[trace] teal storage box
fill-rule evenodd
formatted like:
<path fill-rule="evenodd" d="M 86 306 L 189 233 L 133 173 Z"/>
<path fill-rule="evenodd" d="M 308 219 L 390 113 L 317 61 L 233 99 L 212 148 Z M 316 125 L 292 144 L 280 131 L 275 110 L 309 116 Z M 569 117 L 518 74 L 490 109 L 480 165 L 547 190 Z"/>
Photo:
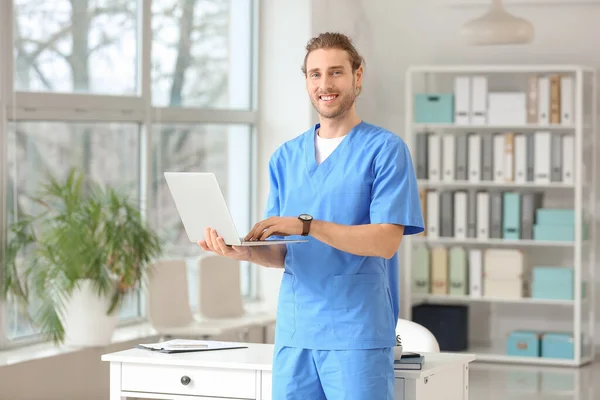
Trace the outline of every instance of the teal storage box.
<path fill-rule="evenodd" d="M 506 343 L 506 351 L 508 356 L 533 357 L 540 357 L 540 345 L 541 333 L 530 331 L 512 331 L 509 336 Z"/>
<path fill-rule="evenodd" d="M 519 240 L 521 236 L 521 197 L 520 193 L 506 192 L 503 196 L 503 238 L 510 240 Z"/>
<path fill-rule="evenodd" d="M 542 335 L 541 346 L 541 356 L 545 358 L 572 359 L 574 358 L 574 340 L 572 335 L 568 333 L 546 333 Z"/>
<path fill-rule="evenodd" d="M 415 94 L 414 123 L 433 123 L 452 124 L 454 121 L 454 94 L 434 93 Z"/>
<path fill-rule="evenodd" d="M 575 241 L 575 229 L 574 225 L 543 225 L 536 224 L 534 227 L 534 240 L 551 241 Z M 587 225 L 584 222 L 582 230 L 582 239 L 587 241 Z"/>
<path fill-rule="evenodd" d="M 575 211 L 572 209 L 553 209 L 541 208 L 536 210 L 536 225 L 563 225 L 574 226 L 575 222 Z"/>
<path fill-rule="evenodd" d="M 545 267 L 535 266 L 532 271 L 532 278 L 531 297 L 539 299 L 573 300 L 574 296 L 574 276 L 573 269 L 564 267 Z"/>

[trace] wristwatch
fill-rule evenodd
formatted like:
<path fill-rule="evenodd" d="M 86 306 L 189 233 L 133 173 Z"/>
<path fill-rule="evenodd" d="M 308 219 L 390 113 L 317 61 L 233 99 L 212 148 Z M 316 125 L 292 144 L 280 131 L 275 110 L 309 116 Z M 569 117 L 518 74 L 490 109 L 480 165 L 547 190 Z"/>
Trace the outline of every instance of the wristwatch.
<path fill-rule="evenodd" d="M 309 234 L 311 221 L 313 220 L 313 216 L 306 214 L 302 214 L 297 217 L 303 222 L 303 229 L 302 236 L 306 236 Z"/>

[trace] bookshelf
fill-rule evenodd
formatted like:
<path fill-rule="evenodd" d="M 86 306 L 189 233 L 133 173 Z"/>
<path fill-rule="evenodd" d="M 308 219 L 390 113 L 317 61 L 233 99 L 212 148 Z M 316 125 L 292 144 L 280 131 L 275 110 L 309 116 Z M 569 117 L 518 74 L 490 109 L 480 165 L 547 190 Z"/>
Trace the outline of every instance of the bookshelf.
<path fill-rule="evenodd" d="M 405 139 L 410 149 L 417 173 L 427 230 L 424 235 L 405 237 L 402 252 L 402 318 L 413 319 L 413 306 L 423 304 L 467 305 L 469 311 L 468 348 L 459 351 L 476 353 L 478 361 L 540 365 L 581 366 L 594 359 L 595 312 L 596 216 L 597 101 L 596 71 L 592 68 L 575 65 L 450 65 L 448 66 L 411 66 L 406 73 L 405 114 Z M 485 253 L 493 249 L 516 251 L 523 255 L 523 287 L 521 296 L 486 295 L 485 278 L 488 273 L 484 260 L 480 265 L 481 290 L 472 294 L 470 284 L 477 280 L 477 269 L 471 270 L 470 254 L 474 251 Z M 559 332 L 573 335 L 573 357 L 530 356 L 508 355 L 507 335 L 514 331 L 533 331 L 541 334 Z M 433 292 L 434 280 L 441 279 L 430 254 L 426 265 L 417 263 L 416 249 L 430 251 L 437 248 L 451 249 L 460 248 L 467 254 L 465 288 L 461 294 L 450 294 L 451 272 L 447 272 L 446 293 Z M 499 223 L 488 198 L 487 220 L 480 218 L 476 193 L 500 193 L 503 208 L 507 200 L 504 193 L 517 193 L 519 198 L 517 239 L 503 231 L 492 234 L 490 225 Z M 533 294 L 533 268 L 547 266 L 570 270 L 573 282 L 571 297 L 554 299 Z M 572 238 L 542 238 L 535 230 L 526 237 L 525 224 L 539 225 L 538 213 L 566 208 L 573 215 Z M 485 136 L 499 136 L 508 144 L 503 155 L 476 148 L 480 153 L 478 178 L 471 179 L 469 141 L 462 140 L 463 153 L 456 149 L 459 136 L 474 136 L 483 141 Z M 443 208 L 441 197 L 444 192 L 454 193 L 469 192 L 465 213 L 453 200 L 450 207 Z M 547 166 L 549 175 L 553 174 L 557 157 L 572 169 L 572 176 L 568 180 L 561 172 L 546 179 L 537 174 Z M 430 233 L 431 224 L 427 192 L 437 192 L 441 198 L 435 202 L 437 230 Z M 522 205 L 527 193 L 535 193 L 543 199 L 526 218 Z M 413 276 L 424 273 L 416 268 L 428 268 L 428 289 L 415 291 Z M 515 137 L 524 137 L 520 143 L 544 152 L 516 156 Z M 429 146 L 428 140 L 419 140 L 420 135 L 439 136 L 438 151 L 423 153 L 422 145 Z M 486 335 L 474 336 L 473 324 L 493 326 Z M 453 157 L 453 170 L 450 179 L 445 173 L 444 157 Z M 471 318 L 471 307 L 489 307 L 481 313 L 486 319 Z M 495 159 L 501 157 L 505 176 L 498 178 L 495 169 Z M 484 157 L 492 158 L 491 175 L 483 176 Z M 517 169 L 535 169 L 535 173 L 517 179 Z M 437 159 L 439 174 L 432 179 L 428 168 Z M 443 137 L 451 137 L 454 144 L 445 154 Z M 500 218 L 501 228 L 506 229 L 508 211 L 504 210 Z M 468 172 L 458 176 L 459 156 Z M 457 235 L 461 222 L 465 231 L 473 225 L 473 230 Z M 553 313 L 569 316 L 557 323 Z M 542 147 L 542 135 L 548 136 L 548 147 Z M 423 96 L 434 99 L 435 104 L 423 103 Z M 572 162 L 562 160 L 572 150 Z M 452 228 L 442 235 L 443 223 Z M 487 234 L 480 235 L 479 229 L 486 225 Z M 555 142 L 560 144 L 561 152 L 558 157 Z M 469 90 L 463 87 L 466 77 L 469 82 Z M 448 262 L 448 270 L 457 266 Z M 425 162 L 419 158 L 427 154 Z"/>

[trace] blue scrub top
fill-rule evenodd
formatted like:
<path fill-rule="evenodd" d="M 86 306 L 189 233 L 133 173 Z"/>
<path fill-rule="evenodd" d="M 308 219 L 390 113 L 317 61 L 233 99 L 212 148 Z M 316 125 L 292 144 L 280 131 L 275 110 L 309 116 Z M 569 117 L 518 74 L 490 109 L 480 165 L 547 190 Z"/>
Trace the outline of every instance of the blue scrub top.
<path fill-rule="evenodd" d="M 351 130 L 328 158 L 318 165 L 315 156 L 315 136 L 319 124 L 297 137 L 285 143 L 274 152 L 269 162 L 270 190 L 265 216 L 297 216 L 303 213 L 311 214 L 314 219 L 347 225 L 386 223 L 404 225 L 404 235 L 420 233 L 425 229 L 413 163 L 407 145 L 399 136 L 374 125 L 362 122 Z M 276 345 L 326 350 L 377 348 L 395 346 L 395 328 L 399 312 L 399 269 L 397 252 L 390 260 L 380 257 L 355 255 L 338 250 L 310 236 L 307 243 L 288 244 L 279 296 L 276 329 Z"/>

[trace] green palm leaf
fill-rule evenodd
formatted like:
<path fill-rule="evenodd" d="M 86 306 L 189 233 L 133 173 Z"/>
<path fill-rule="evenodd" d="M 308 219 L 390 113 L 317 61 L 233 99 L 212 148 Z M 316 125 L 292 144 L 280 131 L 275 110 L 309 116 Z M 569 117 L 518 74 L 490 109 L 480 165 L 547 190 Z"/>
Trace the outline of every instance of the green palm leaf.
<path fill-rule="evenodd" d="M 159 256 L 162 250 L 158 235 L 146 226 L 137 205 L 129 200 L 127 196 L 111 188 L 105 188 L 95 182 L 87 180 L 83 174 L 73 169 L 63 182 L 49 176 L 34 199 L 44 210 L 35 216 L 20 215 L 15 218 L 16 222 L 11 228 L 2 268 L 4 275 L 2 293 L 5 298 L 11 296 L 18 300 L 24 307 L 31 306 L 31 299 L 38 299 L 39 304 L 31 314 L 32 321 L 46 337 L 57 343 L 64 342 L 64 329 L 61 320 L 65 305 L 79 281 L 89 278 L 93 283 L 93 290 L 100 296 L 107 296 L 111 299 L 107 314 L 111 314 L 119 307 L 128 292 L 141 286 L 153 259 Z"/>

